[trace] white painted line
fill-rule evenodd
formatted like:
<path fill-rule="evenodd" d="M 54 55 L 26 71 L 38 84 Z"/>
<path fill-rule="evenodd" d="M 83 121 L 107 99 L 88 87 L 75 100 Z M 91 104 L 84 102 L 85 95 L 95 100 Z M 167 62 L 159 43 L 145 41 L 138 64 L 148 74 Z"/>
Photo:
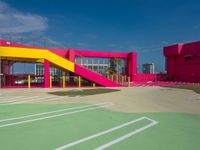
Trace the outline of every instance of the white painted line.
<path fill-rule="evenodd" d="M 4 97 L 4 98 L 0 100 L 2 103 L 7 102 L 14 102 L 18 100 L 16 99 L 25 98 L 21 96 L 19 97 Z"/>
<path fill-rule="evenodd" d="M 53 96 L 45 97 L 37 96 L 33 96 L 31 97 L 27 97 L 20 99 L 18 99 L 15 101 L 10 102 L 6 103 L 0 103 L 0 105 L 9 105 L 22 104 L 28 102 L 39 100 L 50 98 L 54 97 Z M 23 101 L 19 101 L 22 100 L 25 99 L 27 99 Z"/>
<path fill-rule="evenodd" d="M 33 97 L 28 97 L 20 98 L 19 100 L 19 98 L 14 101 L 6 103 L 1 103 L 0 105 L 12 105 L 25 103 L 31 101 L 32 101 L 39 96 L 31 96 Z M 22 99 L 23 101 L 21 101 Z M 24 99 L 25 99 L 26 100 L 24 100 Z"/>
<path fill-rule="evenodd" d="M 41 97 L 41 96 L 31 97 L 26 99 L 26 100 L 23 101 L 17 101 L 17 102 L 11 103 L 12 106 L 13 104 L 22 104 L 27 102 L 37 101 L 37 100 L 43 100 L 43 99 L 53 98 L 53 96 L 49 96 L 49 97 Z M 39 97 L 37 98 L 37 97 Z"/>
<path fill-rule="evenodd" d="M 134 135 L 143 131 L 148 128 L 155 126 L 158 122 L 157 121 L 153 121 L 153 122 L 145 126 L 131 132 L 123 136 L 112 141 L 101 146 L 97 148 L 94 149 L 97 150 L 103 150 L 111 146 L 127 139 L 128 138 L 129 138 Z"/>
<path fill-rule="evenodd" d="M 31 97 L 27 97 L 20 99 L 19 99 L 15 102 L 8 104 L 9 105 L 20 104 L 32 101 L 39 97 L 40 96 L 33 96 Z M 21 100 L 22 100 L 22 101 L 21 102 Z"/>
<path fill-rule="evenodd" d="M 5 97 L 0 97 L 0 99 L 13 99 L 27 97 L 25 96 L 3 96 Z"/>
<path fill-rule="evenodd" d="M 15 117 L 13 118 L 1 119 L 0 122 L 10 121 L 15 120 L 27 118 L 39 116 L 50 114 L 55 113 L 66 111 L 85 108 L 96 106 L 99 106 L 107 104 L 113 104 L 109 102 L 105 102 L 103 103 L 99 103 L 92 105 L 88 105 L 82 106 L 72 107 L 64 109 L 60 109 L 52 111 L 45 112 L 41 113 L 39 113 L 28 115 Z"/>
<path fill-rule="evenodd" d="M 22 124 L 28 123 L 30 122 L 34 122 L 36 121 L 48 119 L 62 116 L 73 114 L 81 112 L 85 112 L 86 111 L 98 109 L 112 106 L 114 104 L 105 104 L 103 105 L 97 105 L 100 107 L 95 107 L 84 109 L 82 109 L 74 111 L 63 113 L 49 116 L 37 118 L 36 119 L 32 119 L 21 121 L 16 122 L 12 123 L 11 123 L 0 125 L 0 128 L 11 126 Z"/>
<path fill-rule="evenodd" d="M 56 97 L 54 96 L 48 99 L 45 99 L 41 101 L 34 101 L 38 103 L 38 102 L 43 103 L 41 102 L 52 101 L 63 98 L 65 97 Z"/>
<path fill-rule="evenodd" d="M 16 96 L 3 96 L 5 97 L 0 97 L 0 99 L 4 99 L 11 98 L 16 98 Z M 19 96 L 18 95 L 18 97 L 19 97 Z M 20 95 L 20 97 L 21 97 L 21 96 Z"/>
<path fill-rule="evenodd" d="M 56 96 L 40 96 L 40 97 L 36 99 L 32 99 L 32 101 L 36 101 L 46 99 L 44 100 L 49 99 L 50 99 Z"/>
<path fill-rule="evenodd" d="M 18 102 L 19 100 L 19 98 L 13 98 L 11 99 L 9 100 L 11 101 L 1 101 L 0 105 L 7 105 L 11 104 L 15 102 Z M 23 99 L 24 99 L 24 98 L 23 97 Z"/>
<path fill-rule="evenodd" d="M 67 148 L 69 148 L 73 146 L 87 141 L 98 137 L 112 132 L 116 130 L 120 129 L 135 123 L 145 119 L 146 119 L 148 118 L 146 117 L 141 117 L 137 119 L 135 119 L 133 120 L 120 125 L 104 131 L 98 133 L 84 138 L 73 142 L 71 143 L 69 143 L 60 147 L 59 147 L 54 150 L 63 150 Z M 147 119 L 150 120 L 151 121 L 149 118 Z"/>

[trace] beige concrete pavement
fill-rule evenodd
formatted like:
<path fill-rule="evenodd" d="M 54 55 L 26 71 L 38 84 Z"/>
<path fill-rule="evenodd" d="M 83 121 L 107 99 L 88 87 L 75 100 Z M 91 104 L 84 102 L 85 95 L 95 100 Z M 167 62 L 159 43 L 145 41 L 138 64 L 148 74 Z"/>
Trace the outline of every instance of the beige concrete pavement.
<path fill-rule="evenodd" d="M 200 114 L 200 95 L 192 91 L 188 90 L 177 89 L 164 87 L 132 87 L 130 88 L 121 88 L 120 91 L 102 94 L 86 96 L 81 97 L 78 95 L 75 97 L 63 96 L 59 96 L 59 98 L 54 100 L 48 101 L 43 101 L 37 100 L 29 102 L 32 103 L 46 103 L 50 104 L 61 103 L 89 103 L 91 104 L 105 102 L 111 102 L 115 104 L 114 106 L 107 108 L 113 111 L 124 112 L 183 112 L 187 113 Z M 3 97 L 9 99 L 10 97 L 21 96 L 29 97 L 32 96 L 44 97 L 53 96 L 49 92 L 57 91 L 78 90 L 80 89 L 64 89 L 57 88 L 53 89 L 0 89 L 0 102 Z M 57 95 L 53 97 L 58 97 Z"/>

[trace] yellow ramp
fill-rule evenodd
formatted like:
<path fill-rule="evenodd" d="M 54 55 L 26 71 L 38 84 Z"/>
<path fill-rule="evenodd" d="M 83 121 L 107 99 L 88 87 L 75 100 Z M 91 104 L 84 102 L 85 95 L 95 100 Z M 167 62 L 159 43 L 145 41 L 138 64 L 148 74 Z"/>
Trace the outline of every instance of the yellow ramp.
<path fill-rule="evenodd" d="M 23 61 L 32 60 L 36 60 L 36 62 L 40 62 L 45 59 L 52 63 L 53 64 L 60 67 L 60 68 L 68 70 L 72 72 L 74 72 L 74 63 L 46 49 L 42 49 L 26 48 L 7 47 L 6 47 L 0 47 L 0 56 L 1 58 L 5 58 L 15 60 L 16 58 L 16 62 L 18 60 L 25 60 Z"/>

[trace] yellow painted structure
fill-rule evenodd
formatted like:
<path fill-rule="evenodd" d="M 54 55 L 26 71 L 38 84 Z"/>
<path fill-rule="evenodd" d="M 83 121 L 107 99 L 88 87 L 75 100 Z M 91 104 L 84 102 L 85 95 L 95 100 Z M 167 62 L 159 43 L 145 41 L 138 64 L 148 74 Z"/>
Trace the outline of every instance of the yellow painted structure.
<path fill-rule="evenodd" d="M 111 75 L 111 81 L 113 81 L 113 75 Z"/>
<path fill-rule="evenodd" d="M 31 84 L 31 78 L 29 74 L 28 76 L 28 88 L 30 88 Z"/>
<path fill-rule="evenodd" d="M 50 83 L 49 81 L 50 85 L 50 88 L 52 88 L 52 76 L 50 76 L 49 80 L 50 78 Z"/>
<path fill-rule="evenodd" d="M 124 84 L 124 76 L 122 76 L 122 84 Z"/>
<path fill-rule="evenodd" d="M 64 79 L 66 79 L 64 75 L 62 78 L 62 87 L 65 88 L 66 86 L 66 80 Z"/>
<path fill-rule="evenodd" d="M 94 84 L 93 82 L 93 88 L 97 87 L 96 86 L 95 82 Z"/>
<path fill-rule="evenodd" d="M 78 76 L 78 87 L 81 88 L 81 78 L 82 77 Z"/>
<path fill-rule="evenodd" d="M 130 77 L 128 77 L 128 87 L 130 87 Z"/>
<path fill-rule="evenodd" d="M 6 59 L 23 61 L 32 62 L 44 62 L 44 59 L 48 60 L 48 61 L 54 65 L 69 71 L 74 72 L 74 63 L 62 57 L 61 57 L 46 49 L 42 49 L 26 48 L 7 47 L 0 47 L 0 55 L 1 59 Z"/>

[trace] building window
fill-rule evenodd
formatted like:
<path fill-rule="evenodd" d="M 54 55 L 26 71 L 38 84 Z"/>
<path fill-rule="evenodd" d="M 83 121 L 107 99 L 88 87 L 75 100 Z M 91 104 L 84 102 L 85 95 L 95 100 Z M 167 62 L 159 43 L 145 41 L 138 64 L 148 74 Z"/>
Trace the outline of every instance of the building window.
<path fill-rule="evenodd" d="M 192 60 L 192 57 L 194 56 L 190 55 L 185 55 L 184 58 L 186 60 Z"/>

